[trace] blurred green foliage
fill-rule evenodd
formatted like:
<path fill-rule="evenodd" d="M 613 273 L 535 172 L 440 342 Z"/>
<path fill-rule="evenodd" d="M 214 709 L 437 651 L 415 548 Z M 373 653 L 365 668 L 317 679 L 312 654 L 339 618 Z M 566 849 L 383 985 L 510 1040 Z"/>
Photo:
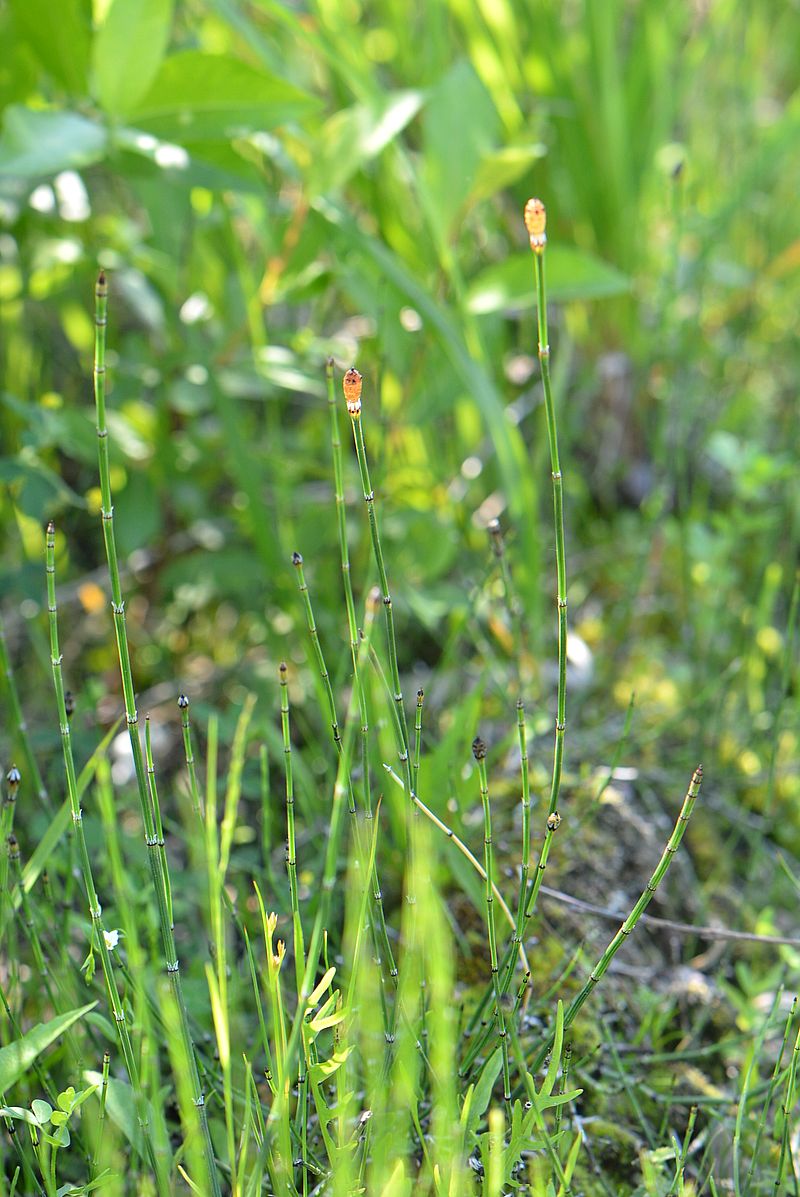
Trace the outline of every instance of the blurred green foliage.
<path fill-rule="evenodd" d="M 534 193 L 548 202 L 555 376 L 564 446 L 572 627 L 594 656 L 593 682 L 572 706 L 591 753 L 608 752 L 633 688 L 638 692 L 635 731 L 653 766 L 674 750 L 683 770 L 702 754 L 712 772 L 729 770 L 750 806 L 775 813 L 797 796 L 797 724 L 786 624 L 797 559 L 796 394 L 800 249 L 795 214 L 799 184 L 798 6 L 762 0 L 673 5 L 648 0 L 437 0 L 414 11 L 396 0 L 336 2 L 64 0 L 55 23 L 44 0 L 11 0 L 0 7 L 0 220 L 0 589 L 11 610 L 30 617 L 42 600 L 42 524 L 56 518 L 61 566 L 83 607 L 71 652 L 88 674 L 112 665 L 90 573 L 101 558 L 90 394 L 92 284 L 98 264 L 111 276 L 111 434 L 119 542 L 138 580 L 129 616 L 142 688 L 189 674 L 214 702 L 273 675 L 277 657 L 306 658 L 289 554 L 303 550 L 329 655 L 347 671 L 321 370 L 328 353 L 363 370 L 406 672 L 494 665 L 509 647 L 484 525 L 501 517 L 524 610 L 534 688 L 545 704 L 553 647 L 551 518 L 522 205 Z M 353 544 L 355 577 L 368 585 L 368 546 L 359 531 Z M 796 845 L 797 824 L 778 829 Z"/>

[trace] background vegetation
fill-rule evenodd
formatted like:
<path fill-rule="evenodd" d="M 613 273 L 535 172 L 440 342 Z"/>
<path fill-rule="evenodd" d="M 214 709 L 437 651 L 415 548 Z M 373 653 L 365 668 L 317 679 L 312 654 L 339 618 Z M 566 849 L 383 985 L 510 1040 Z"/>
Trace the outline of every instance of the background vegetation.
<path fill-rule="evenodd" d="M 548 789 L 556 677 L 552 503 L 536 344 L 533 278 L 521 208 L 532 193 L 548 203 L 550 335 L 564 474 L 571 635 L 569 722 L 559 832 L 547 880 L 601 907 L 626 914 L 656 862 L 696 761 L 705 764 L 706 790 L 658 914 L 772 936 L 796 934 L 800 783 L 794 614 L 800 509 L 796 483 L 800 18 L 796 3 L 727 0 L 669 5 L 648 0 L 437 0 L 414 11 L 396 0 L 275 3 L 62 0 L 56 21 L 46 0 L 7 0 L 0 8 L 0 481 L 0 594 L 7 643 L 35 754 L 56 806 L 64 799 L 57 716 L 52 700 L 44 590 L 44 526 L 53 518 L 65 676 L 77 700 L 72 732 L 80 768 L 122 713 L 103 559 L 91 379 L 96 268 L 110 276 L 109 411 L 111 478 L 140 711 L 149 711 L 162 774 L 170 779 L 182 760 L 176 694 L 188 692 L 203 753 L 208 715 L 218 714 L 223 769 L 246 696 L 254 694 L 228 897 L 246 904 L 257 872 L 269 907 L 287 916 L 278 661 L 289 663 L 302 835 L 301 902 L 311 919 L 336 761 L 291 554 L 301 550 L 335 690 L 345 696 L 352 672 L 336 535 L 324 361 L 363 371 L 366 431 L 390 571 L 405 697 L 426 690 L 423 790 L 478 854 L 483 826 L 469 746 L 479 727 L 489 745 L 502 875 L 517 862 L 516 695 L 525 697 L 534 799 Z M 796 946 L 707 941 L 644 929 L 575 1028 L 579 1097 L 569 1117 L 589 1142 L 576 1171 L 575 1192 L 674 1192 L 669 1134 L 683 1138 L 691 1103 L 701 1106 L 685 1184 L 732 1183 L 734 1119 L 751 1041 L 772 1009 L 756 1070 L 771 1076 L 800 962 Z M 444 843 L 436 848 L 436 882 L 447 898 L 459 995 L 487 976 L 480 884 Z M 540 911 L 538 1003 L 582 943 L 606 942 L 612 925 L 551 902 Z M 402 794 L 385 781 L 381 851 L 388 920 L 398 925 L 404 856 Z M 125 747 L 111 737 L 108 749 L 126 867 L 145 878 Z M 376 576 L 343 412 L 353 575 L 359 605 Z M 3 1044 L 49 1013 L 5 949 Z M 50 823 L 25 776 L 15 818 L 25 862 Z M 164 804 L 176 861 L 191 860 L 182 782 Z M 189 990 L 199 1020 L 208 1026 L 204 933 L 191 943 Z M 518 605 L 510 604 L 486 526 L 499 518 Z M 25 758 L 6 703 L 0 730 L 3 770 Z M 87 951 L 86 910 L 77 892 L 68 932 L 75 957 Z M 771 1190 L 782 1136 L 780 1122 L 755 1171 Z M 67 841 L 53 847 L 48 869 L 71 897 Z M 51 1068 L 59 1084 L 77 1083 L 71 1047 Z M 191 872 L 175 888 L 184 923 L 193 912 Z M 100 813 L 86 795 L 100 848 Z M 44 937 L 63 934 L 55 910 Z M 266 802 L 259 745 L 268 753 Z"/>

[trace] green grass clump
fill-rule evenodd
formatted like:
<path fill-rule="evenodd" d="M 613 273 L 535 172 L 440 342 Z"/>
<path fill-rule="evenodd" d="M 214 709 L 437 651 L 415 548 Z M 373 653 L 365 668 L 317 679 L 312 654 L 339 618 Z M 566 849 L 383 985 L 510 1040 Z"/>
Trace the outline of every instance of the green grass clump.
<path fill-rule="evenodd" d="M 395 611 L 368 451 L 369 402 L 355 367 L 342 378 L 372 552 L 357 589 L 351 574 L 346 482 L 332 359 L 326 369 L 338 547 L 350 661 L 330 670 L 302 554 L 292 555 L 313 665 L 301 681 L 314 692 L 296 717 L 292 691 L 301 683 L 286 661 L 278 665 L 278 702 L 266 713 L 251 694 L 193 726 L 188 695 L 175 687 L 183 761 L 157 773 L 156 719 L 144 718 L 144 746 L 116 531 L 106 387 L 108 288 L 102 272 L 96 287 L 94 382 L 102 525 L 123 713 L 101 743 L 77 756 L 74 710 L 69 710 L 58 606 L 56 528 L 48 524 L 45 553 L 49 647 L 64 771 L 53 768 L 53 748 L 28 736 L 5 641 L 0 641 L 11 732 L 24 755 L 7 772 L 1 823 L 9 852 L 2 876 L 0 1115 L 9 1133 L 0 1179 L 4 1193 L 231 1193 L 234 1197 L 420 1193 L 446 1197 L 633 1192 L 661 1197 L 709 1192 L 780 1192 L 792 1174 L 799 1041 L 793 1004 L 779 1046 L 772 1041 L 782 1015 L 779 997 L 763 1021 L 735 1102 L 719 1083 L 697 1093 L 684 1083 L 706 1051 L 701 1018 L 678 1041 L 654 995 L 631 1044 L 619 1043 L 604 1019 L 635 997 L 611 967 L 658 891 L 687 829 L 703 779 L 698 765 L 648 882 L 599 954 L 577 934 L 554 970 L 554 944 L 540 910 L 546 869 L 579 812 L 563 795 L 568 667 L 565 502 L 548 334 L 544 207 L 530 200 L 526 212 L 538 316 L 538 350 L 553 493 L 557 647 L 552 765 L 542 789 L 531 780 L 526 709 L 531 662 L 514 661 L 505 690 L 484 705 L 480 686 L 458 704 L 448 733 L 451 801 L 432 769 L 441 747 L 423 725 L 424 692 L 418 689 L 412 729 L 403 690 L 403 630 Z M 507 820 L 488 770 L 503 784 L 512 744 L 518 747 L 521 834 L 510 881 L 501 864 L 499 828 Z M 473 825 L 461 815 L 457 772 L 471 779 L 470 742 L 482 815 L 483 864 L 468 846 Z M 115 778 L 109 742 L 123 719 L 129 749 L 130 777 Z M 502 585 L 519 658 L 524 635 L 506 562 Z M 669 1050 L 687 1066 L 681 1081 L 658 1070 Z M 614 1086 L 628 1101 L 635 1131 L 622 1122 Z M 458 979 L 471 956 L 480 967 L 476 985 Z M 273 846 L 285 838 L 285 876 Z M 586 1004 L 605 977 L 605 998 Z M 594 794 L 598 807 L 615 771 Z"/>

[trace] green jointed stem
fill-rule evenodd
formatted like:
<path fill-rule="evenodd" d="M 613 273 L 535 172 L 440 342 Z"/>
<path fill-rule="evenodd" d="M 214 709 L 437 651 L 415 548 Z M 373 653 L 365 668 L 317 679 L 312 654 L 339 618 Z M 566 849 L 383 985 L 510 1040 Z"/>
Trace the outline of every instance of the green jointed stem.
<path fill-rule="evenodd" d="M 780 1048 L 776 1056 L 773 1070 L 761 1111 L 752 1148 L 751 1160 L 745 1184 L 745 1192 L 749 1192 L 753 1173 L 756 1168 L 761 1140 L 765 1130 L 767 1117 L 778 1082 L 784 1056 L 798 1004 L 798 999 L 795 994 L 785 1022 L 783 1036 Z"/>
<path fill-rule="evenodd" d="M 525 900 L 527 892 L 530 856 L 530 798 L 529 767 L 525 713 L 523 702 L 520 698 L 517 703 L 517 716 L 521 771 L 522 794 L 521 798 L 522 816 L 522 844 L 520 874 L 520 887 L 518 903 L 517 922 L 514 941 L 517 945 L 522 942 L 523 929 L 525 914 Z M 512 968 L 514 958 L 512 953 Z"/>
<path fill-rule="evenodd" d="M 2 617 L 0 617 L 0 673 L 4 680 L 11 711 L 11 725 L 16 731 L 19 746 L 22 750 L 28 775 L 32 778 L 38 796 L 49 810 L 51 803 L 32 749 L 16 686 L 13 669 L 9 658 Z"/>
<path fill-rule="evenodd" d="M 148 845 L 148 851 L 157 851 L 160 859 L 160 867 L 165 890 L 170 926 L 174 926 L 171 886 L 166 855 L 165 841 L 155 774 L 155 768 L 151 745 L 150 718 L 148 714 L 145 718 L 145 750 L 148 780 L 148 787 L 154 813 L 156 837 L 156 845 Z"/>
<path fill-rule="evenodd" d="M 302 556 L 295 551 L 292 558 L 298 577 L 299 588 L 303 597 L 309 631 L 327 700 L 334 741 L 340 758 L 343 750 L 334 697 L 323 653 L 317 632 L 310 594 L 304 575 Z M 376 943 L 378 959 L 387 961 L 390 975 L 396 981 L 398 973 L 386 927 L 381 888 L 374 860 L 369 879 L 377 915 L 377 927 L 370 910 L 370 919 L 374 935 L 378 936 L 380 946 Z M 361 675 L 358 663 L 358 648 L 354 660 L 354 670 L 361 714 L 362 760 L 364 771 L 368 775 L 368 755 L 366 751 L 368 728 L 365 697 L 361 683 Z M 355 848 L 358 862 L 362 861 L 364 857 L 351 777 L 349 770 L 347 776 L 348 807 L 353 823 Z M 367 806 L 367 819 L 372 817 L 371 809 Z"/>
<path fill-rule="evenodd" d="M 422 727 L 422 718 L 424 699 L 424 691 L 420 688 L 417 692 L 417 696 L 415 722 L 414 753 L 412 768 L 412 789 L 415 796 L 418 792 L 418 781 L 421 757 Z"/>
<path fill-rule="evenodd" d="M 511 1097 L 508 1045 L 498 967 L 497 941 L 494 911 L 493 876 L 494 870 L 491 813 L 486 765 L 486 743 L 477 736 L 471 747 L 477 764 L 484 821 L 484 844 L 485 894 L 492 983 L 494 991 L 496 1016 L 502 1056 L 504 1099 L 510 1103 Z"/>
<path fill-rule="evenodd" d="M 699 794 L 703 775 L 702 766 L 698 765 L 693 775 L 680 812 L 666 847 L 647 885 L 627 917 L 597 962 L 586 983 L 570 1005 L 564 1016 L 564 1032 L 571 1025 L 584 1004 L 606 972 L 617 952 L 631 933 L 653 897 L 678 849 Z M 541 1065 L 552 1045 L 554 1036 L 550 1035 L 538 1051 L 530 1071 L 534 1074 Z"/>
<path fill-rule="evenodd" d="M 566 723 L 567 594 L 565 545 L 563 511 L 563 481 L 559 457 L 556 415 L 550 377 L 546 295 L 545 256 L 543 246 L 534 256 L 537 293 L 538 325 L 538 351 L 541 367 L 553 486 L 557 583 L 558 637 L 558 691 L 553 768 L 548 813 L 553 813 L 557 808 L 561 779 Z"/>
<path fill-rule="evenodd" d="M 71 741 L 70 723 L 67 716 L 58 631 L 55 580 L 55 530 L 52 522 L 48 525 L 46 540 L 46 565 L 51 661 L 66 779 L 66 784 L 84 889 L 92 922 L 92 938 L 97 947 L 121 1050 L 135 1099 L 137 1115 L 150 1165 L 163 1191 L 163 1182 L 153 1143 L 147 1110 L 147 1099 L 141 1087 L 139 1072 L 112 963 L 86 842 Z"/>
<path fill-rule="evenodd" d="M 289 713 L 287 666 L 282 662 L 279 667 L 279 674 L 281 697 L 281 718 L 283 742 L 286 800 L 287 836 L 287 848 L 286 863 L 289 882 L 291 908 L 293 921 L 295 966 L 298 991 L 301 987 L 305 968 L 303 931 L 299 908 L 296 861 L 295 810 Z"/>
<path fill-rule="evenodd" d="M 170 914 L 169 887 L 164 868 L 166 858 L 151 849 L 159 844 L 155 811 L 142 752 L 130 655 L 127 638 L 125 612 L 115 540 L 106 419 L 106 340 L 108 287 L 102 270 L 96 284 L 94 385 L 103 532 L 112 593 L 112 609 L 126 716 L 153 884 L 158 904 L 167 973 L 177 1006 L 185 1056 L 190 1062 L 193 1102 L 196 1107 L 207 1167 L 214 1197 L 222 1197 L 193 1043 L 190 1032 Z"/>
<path fill-rule="evenodd" d="M 298 552 L 294 552 L 292 556 L 292 562 L 297 572 L 298 584 L 305 608 L 309 632 L 327 701 L 333 738 L 339 750 L 341 739 L 331 683 L 320 643 L 313 610 L 303 568 L 303 556 Z"/>
<path fill-rule="evenodd" d="M 193 812 L 201 821 L 204 817 L 204 810 L 197 780 L 189 716 L 189 698 L 184 694 L 180 694 L 178 700 L 178 704 L 181 714 L 185 760 L 189 777 L 190 791 L 192 802 Z"/>
<path fill-rule="evenodd" d="M 287 1075 L 291 1070 L 300 1046 L 302 1027 L 314 985 L 322 945 L 323 931 L 327 927 L 332 893 L 336 883 L 338 853 L 344 826 L 345 797 L 347 792 L 346 779 L 349 773 L 353 731 L 352 710 L 353 696 L 344 729 L 343 749 L 339 759 L 334 789 L 318 907 L 306 955 L 306 964 L 293 1024 L 284 1055 L 284 1068 Z M 273 1139 L 285 1120 L 287 1093 L 282 1086 L 271 1106 L 264 1137 L 256 1164 L 257 1169 L 267 1159 Z M 364 631 L 360 646 L 359 664 L 362 669 L 369 650 L 374 614 L 374 604 L 367 602 Z"/>
<path fill-rule="evenodd" d="M 344 377 L 343 385 L 352 426 L 364 497 L 367 508 L 374 555 L 378 572 L 383 601 L 394 703 L 397 710 L 402 743 L 401 759 L 406 774 L 409 794 L 412 790 L 410 770 L 408 727 L 399 674 L 397 647 L 394 625 L 393 609 L 375 509 L 374 494 L 370 478 L 361 415 L 361 377 L 356 370 L 351 368 Z"/>
<path fill-rule="evenodd" d="M 546 212 L 540 200 L 528 200 L 525 210 L 525 222 L 533 252 L 537 298 L 538 352 L 540 362 L 550 456 L 553 492 L 557 585 L 558 635 L 558 683 L 552 775 L 548 808 L 548 831 L 542 849 L 536 875 L 530 887 L 531 892 L 525 902 L 525 914 L 515 933 L 523 938 L 534 910 L 554 832 L 558 825 L 557 810 L 561 782 L 566 724 L 567 587 L 563 507 L 563 481 L 558 449 L 557 422 L 550 376 L 545 264 L 546 232 Z M 510 988 L 514 970 L 513 943 L 505 953 L 502 966 L 504 994 Z M 556 825 L 551 828 L 551 816 Z"/>

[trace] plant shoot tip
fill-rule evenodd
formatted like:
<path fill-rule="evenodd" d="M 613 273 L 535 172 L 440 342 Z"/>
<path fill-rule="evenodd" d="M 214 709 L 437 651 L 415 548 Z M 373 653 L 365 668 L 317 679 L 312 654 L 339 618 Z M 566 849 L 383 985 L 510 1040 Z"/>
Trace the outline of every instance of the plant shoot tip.
<path fill-rule="evenodd" d="M 303 563 L 303 556 L 298 552 L 296 551 L 292 553 L 292 564 L 297 567 L 301 566 Z"/>
<path fill-rule="evenodd" d="M 476 736 L 472 744 L 472 749 L 473 755 L 476 761 L 484 760 L 486 757 L 488 749 L 486 743 L 480 736 Z"/>
<path fill-rule="evenodd" d="M 177 703 L 178 707 L 183 710 L 188 708 L 190 704 L 190 701 L 187 695 L 183 693 L 178 695 Z"/>
<path fill-rule="evenodd" d="M 345 374 L 343 378 L 343 390 L 348 412 L 354 420 L 360 416 L 361 409 L 362 375 L 352 366 Z"/>
<path fill-rule="evenodd" d="M 546 207 L 539 198 L 532 198 L 527 201 L 524 211 L 524 223 L 529 236 L 531 249 L 537 254 L 542 254 L 547 244 L 546 231 Z"/>

